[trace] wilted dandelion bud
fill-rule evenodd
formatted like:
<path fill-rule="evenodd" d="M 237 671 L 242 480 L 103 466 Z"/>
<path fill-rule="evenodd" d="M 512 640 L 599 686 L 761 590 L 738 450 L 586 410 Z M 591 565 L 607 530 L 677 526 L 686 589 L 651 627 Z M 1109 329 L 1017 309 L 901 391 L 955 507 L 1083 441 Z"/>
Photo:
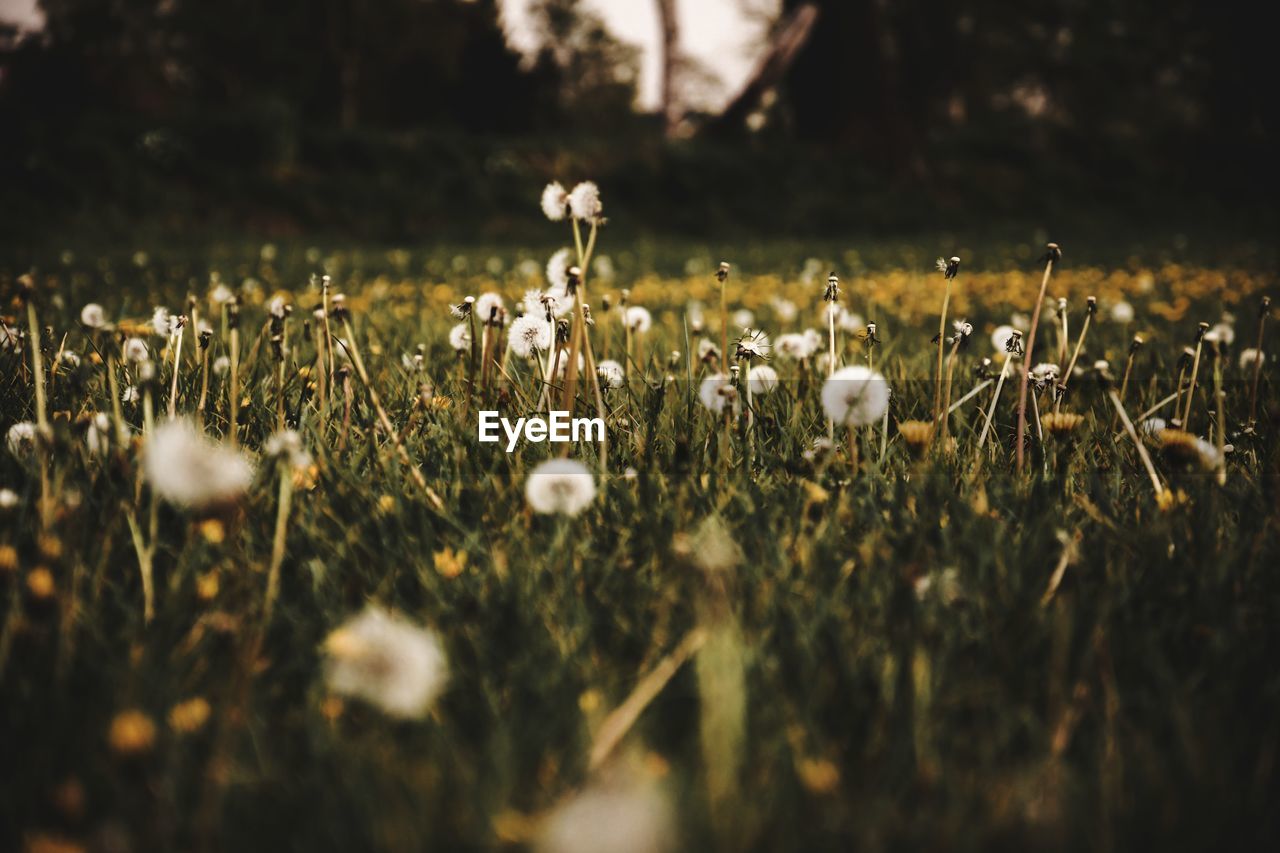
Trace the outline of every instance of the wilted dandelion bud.
<path fill-rule="evenodd" d="M 899 434 L 913 455 L 917 455 L 930 444 L 934 430 L 933 423 L 917 420 L 907 420 L 899 423 L 898 428 Z"/>
<path fill-rule="evenodd" d="M 1045 261 L 1051 261 L 1055 263 L 1059 262 L 1062 257 L 1062 251 L 1059 245 L 1053 242 L 1046 243 L 1046 252 L 1042 259 Z"/>
<path fill-rule="evenodd" d="M 1010 325 L 1002 325 L 997 327 L 991 336 L 992 349 L 998 353 L 1012 353 L 1011 345 L 1012 339 L 1016 336 L 1020 338 L 1022 334 Z"/>
<path fill-rule="evenodd" d="M 883 376 L 879 373 L 861 365 L 840 368 L 825 381 L 822 391 L 823 406 L 828 418 L 835 423 L 851 426 L 862 426 L 879 421 L 887 409 L 889 401 L 889 387 Z"/>
<path fill-rule="evenodd" d="M 836 273 L 832 270 L 827 280 L 826 289 L 824 293 L 824 301 L 833 303 L 837 300 L 839 293 L 839 280 Z"/>
<path fill-rule="evenodd" d="M 602 309 L 606 314 L 612 309 L 612 300 L 610 294 L 604 294 L 602 297 Z"/>
<path fill-rule="evenodd" d="M 1105 385 L 1110 385 L 1115 380 L 1111 372 L 1109 362 L 1105 360 L 1098 360 L 1094 363 L 1093 368 L 1099 379 Z"/>
<path fill-rule="evenodd" d="M 92 329 L 98 329 L 103 328 L 106 324 L 106 317 L 104 309 L 101 305 L 94 303 L 89 303 L 83 307 L 80 316 L 80 323 L 87 328 Z"/>
<path fill-rule="evenodd" d="M 681 352 L 677 350 L 673 350 L 668 357 L 668 366 L 673 369 L 679 365 L 681 358 Z"/>
<path fill-rule="evenodd" d="M 727 279 L 730 271 L 730 267 L 729 263 L 725 261 L 721 261 L 718 266 L 716 274 L 717 280 L 722 283 Z"/>
<path fill-rule="evenodd" d="M 425 716 L 446 685 L 448 677 L 447 659 L 437 636 L 432 632 L 373 605 L 328 635 L 322 647 L 326 657 L 325 680 L 328 688 L 332 693 L 364 700 L 390 716 L 406 719 L 419 719 Z"/>
<path fill-rule="evenodd" d="M 455 318 L 465 320 L 472 314 L 475 302 L 475 298 L 471 296 L 467 296 L 462 303 L 450 306 L 450 312 Z"/>
<path fill-rule="evenodd" d="M 541 196 L 541 210 L 550 221 L 562 221 L 565 217 L 569 204 L 568 194 L 563 186 L 557 181 L 553 181 L 545 186 Z"/>
<path fill-rule="evenodd" d="M 1209 323 L 1202 321 L 1197 324 L 1196 340 L 1201 342 L 1210 328 Z"/>
<path fill-rule="evenodd" d="M 595 497 L 596 489 L 592 475 L 587 467 L 577 460 L 567 459 L 553 459 L 542 462 L 534 468 L 527 479 L 525 491 L 528 504 L 534 512 L 542 514 L 559 514 L 572 517 L 578 515 L 589 506 Z"/>
<path fill-rule="evenodd" d="M 1137 335 L 1135 334 L 1130 344 L 1129 351 L 1130 355 L 1136 353 L 1144 344 L 1144 340 L 1141 335 Z"/>
<path fill-rule="evenodd" d="M 937 270 L 943 273 L 945 281 L 953 279 L 957 276 L 960 263 L 960 257 L 954 256 L 948 259 L 940 257 L 936 259 L 935 265 Z"/>
<path fill-rule="evenodd" d="M 345 294 L 339 293 L 333 295 L 330 301 L 331 309 L 331 316 L 339 322 L 344 322 L 349 316 Z"/>
<path fill-rule="evenodd" d="M 1086 300 L 1086 312 L 1090 317 L 1097 313 L 1097 300 L 1095 296 L 1088 296 Z"/>
<path fill-rule="evenodd" d="M 1059 297 L 1057 300 L 1057 316 L 1061 317 L 1067 314 L 1068 306 L 1068 300 L 1064 297 Z"/>

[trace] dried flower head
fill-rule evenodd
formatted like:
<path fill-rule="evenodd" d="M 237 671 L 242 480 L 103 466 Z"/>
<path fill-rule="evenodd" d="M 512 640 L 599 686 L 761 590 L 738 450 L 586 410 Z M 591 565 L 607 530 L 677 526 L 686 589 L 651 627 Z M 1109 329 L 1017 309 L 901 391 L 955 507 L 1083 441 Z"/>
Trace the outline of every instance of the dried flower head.
<path fill-rule="evenodd" d="M 1042 416 L 1041 421 L 1042 428 L 1049 434 L 1064 437 L 1074 433 L 1083 423 L 1085 419 L 1082 415 L 1076 413 L 1062 412 L 1048 412 Z"/>
<path fill-rule="evenodd" d="M 80 315 L 80 321 L 83 326 L 92 329 L 99 329 L 104 327 L 107 323 L 105 311 L 102 306 L 96 303 L 88 303 L 82 309 Z"/>
<path fill-rule="evenodd" d="M 898 428 L 899 433 L 910 450 L 914 453 L 918 453 L 930 444 L 935 427 L 932 423 L 918 420 L 909 420 L 899 423 Z"/>
<path fill-rule="evenodd" d="M 602 387 L 615 389 L 623 387 L 625 376 L 623 366 L 615 360 L 608 359 L 598 363 L 597 371 Z"/>
<path fill-rule="evenodd" d="M 634 333 L 639 334 L 643 334 L 649 331 L 652 325 L 652 317 L 649 311 L 641 306 L 629 306 L 625 312 L 625 322 L 627 326 Z"/>

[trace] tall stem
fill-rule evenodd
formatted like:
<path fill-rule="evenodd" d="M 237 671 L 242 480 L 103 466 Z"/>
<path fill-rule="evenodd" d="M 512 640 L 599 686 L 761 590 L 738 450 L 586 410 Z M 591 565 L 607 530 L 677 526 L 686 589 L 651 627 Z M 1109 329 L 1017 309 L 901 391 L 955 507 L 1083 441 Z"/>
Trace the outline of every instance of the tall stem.
<path fill-rule="evenodd" d="M 1051 275 L 1055 259 L 1058 254 L 1056 246 L 1052 246 L 1048 256 L 1027 339 L 1027 344 L 1024 352 L 1020 383 L 1016 440 L 1016 466 L 1019 473 L 1023 472 L 1025 461 L 1024 439 L 1026 430 L 1026 407 L 1029 378 L 1029 371 L 1034 351 L 1035 340 L 1044 298 Z"/>

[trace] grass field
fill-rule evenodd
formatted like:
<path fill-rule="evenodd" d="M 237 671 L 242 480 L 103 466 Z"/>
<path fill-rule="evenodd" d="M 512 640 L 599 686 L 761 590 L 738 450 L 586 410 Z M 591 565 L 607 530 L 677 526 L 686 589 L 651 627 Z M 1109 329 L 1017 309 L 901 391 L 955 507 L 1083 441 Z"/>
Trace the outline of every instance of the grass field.
<path fill-rule="evenodd" d="M 1274 265 L 1255 249 L 1190 264 L 1166 246 L 1075 264 L 1072 245 L 1047 275 L 1042 239 L 972 250 L 959 246 L 675 248 L 635 247 L 604 229 L 585 287 L 595 323 L 565 345 L 625 366 L 597 400 L 588 370 L 550 383 L 584 417 L 606 411 L 607 444 L 478 444 L 477 409 L 522 415 L 538 408 L 554 358 L 506 353 L 507 333 L 449 313 L 468 296 L 501 293 L 512 322 L 526 290 L 545 287 L 546 252 L 310 249 L 302 245 L 57 252 L 0 263 L 0 427 L 10 439 L 0 459 L 0 849 L 619 849 L 1255 849 L 1277 841 L 1280 782 L 1280 563 L 1274 359 L 1250 362 Z M 1022 472 L 1015 454 L 1021 364 L 996 348 L 991 332 L 1006 323 L 1027 332 L 1043 279 L 1048 287 L 1030 364 L 1058 363 L 1068 388 L 1055 416 L 1054 381 L 1030 385 Z M 884 414 L 859 397 L 837 424 L 823 400 L 832 348 L 841 365 L 870 365 L 893 393 Z M 556 485 L 551 504 L 585 500 L 578 514 L 534 512 L 525 486 L 535 465 L 566 450 L 589 473 Z M 728 393 L 704 382 L 718 367 L 707 346 L 739 357 Z M 392 614 L 372 636 L 348 622 L 373 604 Z M 791 358 L 779 336 L 809 328 L 811 353 Z M 833 268 L 842 323 L 828 325 L 824 295 Z M 768 333 L 772 349 L 736 346 L 745 325 Z M 932 267 L 937 253 L 962 259 L 954 282 Z M 939 314 L 949 287 L 943 370 L 938 384 Z M 171 415 L 210 443 L 181 435 L 164 451 Z M 153 318 L 157 305 L 187 317 L 183 332 Z M 747 392 L 762 365 L 777 371 L 775 387 Z M 624 323 L 623 295 L 653 321 Z M 458 351 L 449 340 L 456 325 L 474 332 Z M 396 687 L 420 691 L 398 706 L 386 696 Z"/>

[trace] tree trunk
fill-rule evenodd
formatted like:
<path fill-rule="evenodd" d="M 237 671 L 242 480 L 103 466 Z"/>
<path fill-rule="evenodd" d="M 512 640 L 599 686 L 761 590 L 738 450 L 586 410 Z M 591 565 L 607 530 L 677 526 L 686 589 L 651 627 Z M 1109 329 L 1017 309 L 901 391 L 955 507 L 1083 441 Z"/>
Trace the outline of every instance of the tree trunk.
<path fill-rule="evenodd" d="M 660 109 L 663 116 L 665 132 L 668 136 L 672 135 L 682 116 L 682 110 L 677 102 L 676 85 L 677 67 L 680 61 L 679 48 L 679 28 L 677 16 L 676 0 L 657 0 L 657 7 L 662 39 L 662 69 L 660 101 Z"/>

